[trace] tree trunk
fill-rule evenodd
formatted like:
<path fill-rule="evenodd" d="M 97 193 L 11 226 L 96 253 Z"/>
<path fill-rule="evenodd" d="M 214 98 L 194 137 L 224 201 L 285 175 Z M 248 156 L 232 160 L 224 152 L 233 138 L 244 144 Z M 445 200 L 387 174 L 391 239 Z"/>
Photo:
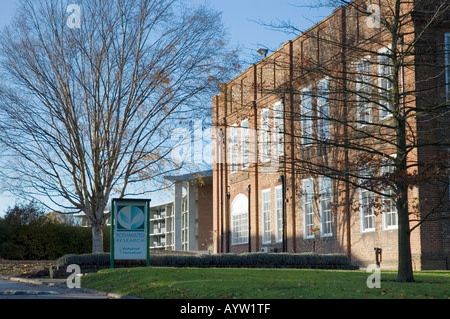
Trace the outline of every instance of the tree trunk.
<path fill-rule="evenodd" d="M 397 205 L 398 217 L 398 267 L 397 282 L 414 282 L 414 279 L 412 265 L 412 257 L 411 252 L 410 237 L 409 216 L 407 206 L 407 200 L 401 199 Z M 405 191 L 407 192 L 407 188 Z"/>
<path fill-rule="evenodd" d="M 92 231 L 92 253 L 98 253 L 103 252 L 103 223 L 100 222 L 96 222 L 91 225 Z"/>

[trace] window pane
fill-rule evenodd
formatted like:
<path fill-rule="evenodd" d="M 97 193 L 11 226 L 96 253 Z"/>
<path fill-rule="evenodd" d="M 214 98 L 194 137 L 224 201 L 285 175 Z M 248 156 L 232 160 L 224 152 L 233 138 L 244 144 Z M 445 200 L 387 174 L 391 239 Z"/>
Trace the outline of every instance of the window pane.
<path fill-rule="evenodd" d="M 332 235 L 332 226 L 331 203 L 331 179 L 323 176 L 320 180 L 320 210 L 321 224 L 322 228 L 321 229 L 321 234 L 324 236 L 328 236 Z"/>
<path fill-rule="evenodd" d="M 371 63 L 369 59 L 365 59 L 360 61 L 356 64 L 356 80 L 357 106 L 357 124 L 359 128 L 367 123 L 373 122 L 372 121 L 371 92 Z"/>
<path fill-rule="evenodd" d="M 241 122 L 241 146 L 242 166 L 244 168 L 248 168 L 249 166 L 249 155 L 250 151 L 249 140 L 249 124 L 248 119 L 246 119 Z"/>
<path fill-rule="evenodd" d="M 318 123 L 317 121 L 318 129 L 318 140 L 324 140 L 330 138 L 330 124 L 329 120 L 330 115 L 329 96 L 329 79 L 324 79 L 319 82 L 318 89 L 317 106 L 318 104 Z"/>
<path fill-rule="evenodd" d="M 301 130 L 302 134 L 302 145 L 309 145 L 312 141 L 312 115 L 313 117 L 312 107 L 311 86 L 309 86 L 303 90 L 301 97 L 301 121 L 302 126 Z"/>
<path fill-rule="evenodd" d="M 367 179 L 373 178 L 373 170 L 370 168 L 361 168 L 359 172 L 360 178 L 360 183 L 361 187 L 359 192 L 360 200 L 360 217 L 362 221 L 362 231 L 370 231 L 375 229 L 375 220 L 373 200 L 373 194 L 374 193 L 363 187 L 367 181 Z"/>
<path fill-rule="evenodd" d="M 246 196 L 242 194 L 238 194 L 233 201 L 231 208 L 231 222 L 232 244 L 242 244 L 248 242 L 248 200 Z"/>
<path fill-rule="evenodd" d="M 381 119 L 383 119 L 390 115 L 392 107 L 390 102 L 391 100 L 390 94 L 392 89 L 392 72 L 391 61 L 388 55 L 389 50 L 385 50 L 380 53 L 378 59 L 379 81 L 380 100 L 379 103 L 380 104 L 379 117 Z"/>
<path fill-rule="evenodd" d="M 261 112 L 260 134 L 260 143 L 261 157 L 261 161 L 265 162 L 270 160 L 270 137 L 269 116 L 269 111 L 270 110 L 266 109 Z"/>
<path fill-rule="evenodd" d="M 310 228 L 314 228 L 314 205 L 313 207 L 314 202 L 314 198 L 313 179 L 304 179 L 302 182 L 303 205 L 304 219 L 304 233 L 306 238 L 312 237 L 314 235 Z"/>
<path fill-rule="evenodd" d="M 270 194 L 270 190 L 264 190 L 262 193 L 262 206 L 263 204 L 262 211 L 262 226 L 263 230 L 262 234 L 263 240 L 262 238 L 263 243 L 267 243 L 271 241 L 271 227 L 270 223 L 271 215 L 271 205 Z"/>
<path fill-rule="evenodd" d="M 375 218 L 373 206 L 373 193 L 367 190 L 361 188 L 360 193 L 360 206 L 361 214 L 363 221 L 363 231 L 375 229 Z"/>
<path fill-rule="evenodd" d="M 281 101 L 274 104 L 274 139 L 274 143 L 276 148 L 275 150 L 277 154 L 277 156 L 281 156 L 284 155 L 284 114 L 283 105 Z"/>
<path fill-rule="evenodd" d="M 229 128 L 229 140 L 228 138 L 229 144 L 229 148 L 228 146 L 229 154 L 229 158 L 230 168 L 231 172 L 236 172 L 238 168 L 238 151 L 239 147 L 238 140 L 238 130 L 235 124 Z"/>
<path fill-rule="evenodd" d="M 393 228 L 397 227 L 397 211 L 396 206 L 394 198 L 393 200 L 394 190 L 389 185 L 385 185 L 382 191 L 387 196 L 382 196 L 382 212 L 384 219 L 384 228 Z M 380 174 L 382 176 L 393 172 L 394 168 L 392 165 L 386 164 L 381 167 Z"/>
<path fill-rule="evenodd" d="M 275 187 L 276 201 L 276 241 L 280 241 L 282 240 L 283 232 L 283 220 L 282 211 L 283 207 L 282 190 L 281 186 Z"/>

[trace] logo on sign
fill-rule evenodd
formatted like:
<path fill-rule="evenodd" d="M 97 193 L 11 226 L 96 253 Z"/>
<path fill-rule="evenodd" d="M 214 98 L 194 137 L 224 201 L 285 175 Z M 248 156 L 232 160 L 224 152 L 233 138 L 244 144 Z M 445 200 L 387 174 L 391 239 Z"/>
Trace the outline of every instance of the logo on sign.
<path fill-rule="evenodd" d="M 127 231 L 144 230 L 144 225 L 145 217 L 144 208 L 137 206 L 123 206 L 118 208 L 118 222 L 117 226 L 118 230 Z"/>

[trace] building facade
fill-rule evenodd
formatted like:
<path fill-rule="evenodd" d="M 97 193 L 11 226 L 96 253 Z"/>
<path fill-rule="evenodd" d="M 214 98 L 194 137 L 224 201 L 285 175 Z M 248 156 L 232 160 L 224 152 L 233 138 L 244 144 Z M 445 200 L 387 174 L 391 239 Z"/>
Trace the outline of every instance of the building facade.
<path fill-rule="evenodd" d="M 439 13 L 443 1 L 429 1 L 426 6 L 419 6 L 418 1 L 400 6 L 400 11 L 393 15 L 392 1 L 381 1 L 369 11 L 366 1 L 353 1 L 272 53 L 223 86 L 219 95 L 213 97 L 214 149 L 213 185 L 214 249 L 215 253 L 238 252 L 297 252 L 344 253 L 351 257 L 353 263 L 365 266 L 375 263 L 375 252 L 382 252 L 382 265 L 386 268 L 396 268 L 398 264 L 399 215 L 396 202 L 403 200 L 394 189 L 403 183 L 409 185 L 404 203 L 409 210 L 411 250 L 414 269 L 449 269 L 450 259 L 449 190 L 448 165 L 450 121 L 448 103 L 450 96 L 450 33 L 448 10 Z M 397 18 L 401 29 L 388 28 Z M 404 167 L 401 177 L 395 168 Z"/>
<path fill-rule="evenodd" d="M 157 205 L 150 206 L 150 249 L 165 250 L 188 251 L 212 251 L 212 170 L 211 170 L 175 176 L 168 176 L 165 178 L 174 183 L 174 197 L 173 201 Z"/>

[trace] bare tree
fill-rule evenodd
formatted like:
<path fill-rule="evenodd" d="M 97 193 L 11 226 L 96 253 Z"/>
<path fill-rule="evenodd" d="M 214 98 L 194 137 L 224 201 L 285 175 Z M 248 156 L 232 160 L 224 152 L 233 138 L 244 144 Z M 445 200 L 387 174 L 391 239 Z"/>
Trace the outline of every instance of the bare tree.
<path fill-rule="evenodd" d="M 108 216 L 104 212 L 111 196 L 124 197 L 131 186 L 149 179 L 155 179 L 174 167 L 170 160 L 170 133 L 179 123 L 180 112 L 190 112 L 191 116 L 201 114 L 204 95 L 209 97 L 219 83 L 227 79 L 232 64 L 236 61 L 234 51 L 228 50 L 226 36 L 219 14 L 203 6 L 197 7 L 175 0 L 118 0 L 78 1 L 79 6 L 67 6 L 66 1 L 48 0 L 21 0 L 15 21 L 1 33 L 1 41 L 0 137 L 4 150 L 2 157 L 2 173 L 12 192 L 24 196 L 48 199 L 61 208 L 85 212 L 92 227 L 94 252 L 102 251 L 102 229 Z"/>

